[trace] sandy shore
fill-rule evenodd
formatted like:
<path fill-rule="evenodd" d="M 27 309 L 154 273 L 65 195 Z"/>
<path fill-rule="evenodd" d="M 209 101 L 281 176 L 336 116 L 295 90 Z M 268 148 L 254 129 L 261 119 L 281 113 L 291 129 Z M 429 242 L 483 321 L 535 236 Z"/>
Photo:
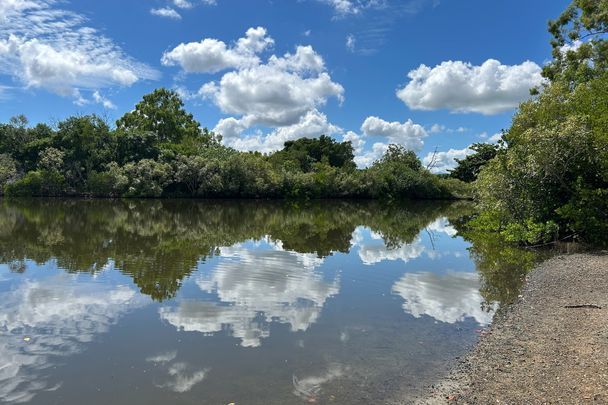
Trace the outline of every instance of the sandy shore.
<path fill-rule="evenodd" d="M 480 342 L 464 360 L 457 364 L 447 378 L 441 383 L 431 388 L 430 397 L 418 402 L 427 404 L 608 404 L 608 253 L 563 255 L 549 260 L 530 273 L 520 299 L 503 314 L 496 316 L 494 323 L 488 330 L 482 332 Z"/>

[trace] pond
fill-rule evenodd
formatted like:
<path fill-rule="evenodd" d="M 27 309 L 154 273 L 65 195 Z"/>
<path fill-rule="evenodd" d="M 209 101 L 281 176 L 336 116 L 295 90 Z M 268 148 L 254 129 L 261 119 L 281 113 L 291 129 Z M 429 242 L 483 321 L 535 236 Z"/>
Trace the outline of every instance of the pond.
<path fill-rule="evenodd" d="M 426 202 L 391 204 L 372 202 L 325 201 L 306 203 L 251 201 L 131 200 L 32 200 L 0 201 L 0 402 L 41 404 L 296 404 L 300 403 L 337 404 L 408 403 L 448 370 L 446 365 L 465 352 L 491 320 L 496 308 L 516 296 L 524 274 L 538 260 L 532 252 L 506 247 L 489 236 L 460 233 L 462 218 L 472 213 L 471 205 Z"/>

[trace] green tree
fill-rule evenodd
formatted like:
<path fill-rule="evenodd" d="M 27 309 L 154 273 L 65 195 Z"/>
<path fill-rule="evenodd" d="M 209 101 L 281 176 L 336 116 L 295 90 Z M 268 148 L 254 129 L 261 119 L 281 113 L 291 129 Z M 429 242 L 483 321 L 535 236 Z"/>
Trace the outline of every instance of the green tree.
<path fill-rule="evenodd" d="M 65 174 L 68 184 L 78 190 L 85 188 L 89 173 L 94 170 L 100 170 L 103 164 L 114 159 L 113 148 L 109 126 L 99 117 L 94 115 L 71 117 L 59 123 L 57 131 L 52 144 L 64 153 Z"/>
<path fill-rule="evenodd" d="M 116 123 L 118 130 L 127 131 L 134 130 L 144 132 L 156 133 L 159 142 L 166 142 L 179 143 L 185 138 L 198 138 L 204 136 L 200 123 L 193 118 L 192 114 L 188 113 L 184 108 L 184 104 L 177 92 L 170 90 L 160 88 L 144 96 L 142 101 L 137 104 L 134 110 L 123 115 Z M 208 141 L 212 140 L 208 137 Z"/>
<path fill-rule="evenodd" d="M 563 80 L 574 86 L 580 83 L 589 81 L 608 68 L 608 43 L 604 35 L 608 33 L 608 0 L 574 0 L 557 19 L 549 22 L 549 31 L 553 37 L 551 44 L 553 48 L 553 61 L 544 67 L 543 75 L 552 81 Z"/>
<path fill-rule="evenodd" d="M 296 168 L 304 172 L 312 172 L 314 163 L 325 163 L 333 167 L 351 170 L 355 168 L 353 148 L 350 141 L 344 142 L 338 142 L 334 139 L 325 135 L 323 135 L 318 138 L 301 138 L 297 140 L 285 142 L 284 149 L 272 155 L 271 159 L 275 164 L 286 165 L 290 167 Z"/>
<path fill-rule="evenodd" d="M 470 146 L 474 153 L 462 159 L 456 159 L 457 165 L 455 168 L 450 171 L 450 177 L 466 182 L 472 182 L 476 180 L 481 168 L 496 156 L 496 155 L 500 146 L 486 143 L 476 143 Z"/>

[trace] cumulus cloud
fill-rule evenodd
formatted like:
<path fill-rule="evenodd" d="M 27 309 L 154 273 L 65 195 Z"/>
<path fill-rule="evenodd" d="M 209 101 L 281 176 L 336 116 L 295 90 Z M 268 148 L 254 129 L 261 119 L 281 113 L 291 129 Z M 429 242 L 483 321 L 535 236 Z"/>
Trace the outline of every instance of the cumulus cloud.
<path fill-rule="evenodd" d="M 239 150 L 250 151 L 258 151 L 267 153 L 282 149 L 285 142 L 303 137 L 310 138 L 317 137 L 324 134 L 329 135 L 340 133 L 342 129 L 334 125 L 329 122 L 326 115 L 315 109 L 308 112 L 296 123 L 292 125 L 279 127 L 268 133 L 259 133 L 251 135 L 241 136 L 242 132 L 249 127 L 248 117 L 239 120 L 232 117 L 220 120 L 214 129 L 214 132 L 224 134 L 224 144 Z"/>
<path fill-rule="evenodd" d="M 365 144 L 366 143 L 362 136 L 352 131 L 348 131 L 347 133 L 343 135 L 343 142 L 351 142 L 355 155 L 359 155 L 362 151 Z"/>
<path fill-rule="evenodd" d="M 253 66 L 259 64 L 260 60 L 257 54 L 274 45 L 274 40 L 268 36 L 265 27 L 249 28 L 244 37 L 237 40 L 235 44 L 231 46 L 222 41 L 211 38 L 206 38 L 199 42 L 182 43 L 173 49 L 163 54 L 161 61 L 164 66 L 180 66 L 186 73 L 213 73 L 232 68 L 241 68 Z"/>
<path fill-rule="evenodd" d="M 434 153 L 428 153 L 423 159 L 423 165 L 429 168 L 433 173 L 446 173 L 457 166 L 456 158 L 461 160 L 474 153 L 474 151 L 469 147 L 462 149 L 451 149 L 447 151 L 443 151 Z"/>
<path fill-rule="evenodd" d="M 493 313 L 482 309 L 483 299 L 479 292 L 480 285 L 479 274 L 449 271 L 444 274 L 437 274 L 428 272 L 420 273 L 407 273 L 398 281 L 394 285 L 392 291 L 404 299 L 403 310 L 417 319 L 424 315 L 432 317 L 438 321 L 452 324 L 457 322 L 461 322 L 468 318 L 472 318 L 481 325 L 487 325 L 492 321 Z"/>
<path fill-rule="evenodd" d="M 371 150 L 367 150 L 360 153 L 356 155 L 354 160 L 358 167 L 363 168 L 368 167 L 378 160 L 381 159 L 388 149 L 388 144 L 380 142 L 375 142 L 372 146 Z"/>
<path fill-rule="evenodd" d="M 82 99 L 81 90 L 92 90 L 113 86 L 129 86 L 143 79 L 153 79 L 157 77 L 157 72 L 127 56 L 114 42 L 87 25 L 87 19 L 79 14 L 56 7 L 59 2 L 54 0 L 11 0 L 0 2 L 0 74 L 10 75 L 28 88 L 41 88 L 63 96 L 70 96 L 77 100 Z"/>
<path fill-rule="evenodd" d="M 378 117 L 370 116 L 363 122 L 361 129 L 366 136 L 379 136 L 386 137 L 390 143 L 399 144 L 411 150 L 418 151 L 423 147 L 424 143 L 422 139 L 428 135 L 426 130 L 420 125 L 415 123 L 410 119 L 403 123 L 395 121 L 391 122 L 386 121 Z"/>
<path fill-rule="evenodd" d="M 218 80 L 204 83 L 195 95 L 213 103 L 227 116 L 219 120 L 213 131 L 223 135 L 224 143 L 240 150 L 253 150 L 269 152 L 282 148 L 285 141 L 303 137 L 314 137 L 342 133 L 341 129 L 328 121 L 327 116 L 319 111 L 331 97 L 343 102 L 344 88 L 333 80 L 327 71 L 324 60 L 311 46 L 297 46 L 294 52 L 281 55 L 270 55 L 264 63 L 260 55 L 274 45 L 274 41 L 263 27 L 248 29 L 245 36 L 230 44 L 209 37 L 201 41 L 179 45 L 162 56 L 162 64 L 180 66 L 185 74 L 202 73 L 215 73 L 226 70 Z"/>
<path fill-rule="evenodd" d="M 523 101 L 529 97 L 529 90 L 543 83 L 540 66 L 533 62 L 527 61 L 519 65 L 503 65 L 498 60 L 489 59 L 479 66 L 474 65 L 460 61 L 446 61 L 432 68 L 425 65 L 421 65 L 408 73 L 409 83 L 397 91 L 397 95 L 409 108 L 417 110 L 428 110 L 447 109 L 453 112 L 471 112 L 489 115 L 504 112 L 515 108 Z"/>
<path fill-rule="evenodd" d="M 182 18 L 180 14 L 175 10 L 169 7 L 165 7 L 161 8 L 154 8 L 150 10 L 151 14 L 156 16 L 163 17 L 171 19 L 179 20 Z"/>
<path fill-rule="evenodd" d="M 324 105 L 329 97 L 335 97 L 341 100 L 344 90 L 342 86 L 332 81 L 331 77 L 322 69 L 318 56 L 311 47 L 298 47 L 294 55 L 288 54 L 283 57 L 273 57 L 265 64 L 226 73 L 219 82 L 211 82 L 202 86 L 199 94 L 213 101 L 224 113 L 240 115 L 251 125 L 260 124 L 275 127 L 293 125 L 309 112 L 320 106 Z"/>
<path fill-rule="evenodd" d="M 269 245 L 270 249 L 250 250 L 237 246 L 221 248 L 222 261 L 210 274 L 201 276 L 196 282 L 203 291 L 216 294 L 221 303 L 193 300 L 180 302 L 179 307 L 164 307 L 160 309 L 160 317 L 181 330 L 205 333 L 215 333 L 225 330 L 227 326 L 234 337 L 239 338 L 243 347 L 256 347 L 261 344 L 261 340 L 270 334 L 269 323 L 274 321 L 291 325 L 291 331 L 303 331 L 316 321 L 327 299 L 339 292 L 339 279 L 325 280 L 322 274 L 314 270 L 324 262 L 314 254 L 301 254 L 282 250 L 280 242 Z M 258 321 L 261 313 L 265 322 Z"/>
<path fill-rule="evenodd" d="M 403 123 L 395 121 L 391 122 L 386 121 L 378 117 L 371 116 L 366 118 L 361 127 L 362 134 L 361 135 L 351 131 L 344 135 L 342 139 L 351 141 L 355 149 L 355 162 L 359 168 L 368 167 L 383 156 L 388 149 L 389 144 L 397 144 L 403 146 L 409 150 L 418 151 L 423 147 L 424 143 L 423 139 L 428 135 L 427 129 L 409 119 Z M 365 146 L 370 138 L 378 139 L 378 142 L 374 142 L 371 147 L 366 149 Z"/>
<path fill-rule="evenodd" d="M 488 138 L 488 142 L 492 143 L 496 143 L 502 139 L 503 135 L 502 133 L 497 133 Z"/>

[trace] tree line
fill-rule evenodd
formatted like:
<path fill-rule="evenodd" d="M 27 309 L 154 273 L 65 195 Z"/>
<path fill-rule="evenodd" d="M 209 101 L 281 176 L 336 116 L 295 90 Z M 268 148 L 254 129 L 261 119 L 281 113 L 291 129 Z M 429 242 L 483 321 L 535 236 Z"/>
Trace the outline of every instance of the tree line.
<path fill-rule="evenodd" d="M 24 116 L 12 118 L 9 123 L 0 125 L 0 192 L 8 196 L 81 196 L 106 197 L 299 198 L 413 198 L 438 199 L 459 197 L 466 194 L 466 185 L 455 180 L 441 179 L 424 168 L 416 154 L 396 145 L 391 145 L 382 158 L 366 169 L 356 169 L 351 142 L 339 142 L 328 136 L 286 142 L 282 150 L 269 154 L 241 152 L 221 144 L 221 136 L 203 128 L 185 108 L 177 92 L 161 88 L 143 97 L 134 110 L 125 114 L 112 126 L 96 115 L 72 116 L 52 127 L 45 124 L 30 126 Z"/>

